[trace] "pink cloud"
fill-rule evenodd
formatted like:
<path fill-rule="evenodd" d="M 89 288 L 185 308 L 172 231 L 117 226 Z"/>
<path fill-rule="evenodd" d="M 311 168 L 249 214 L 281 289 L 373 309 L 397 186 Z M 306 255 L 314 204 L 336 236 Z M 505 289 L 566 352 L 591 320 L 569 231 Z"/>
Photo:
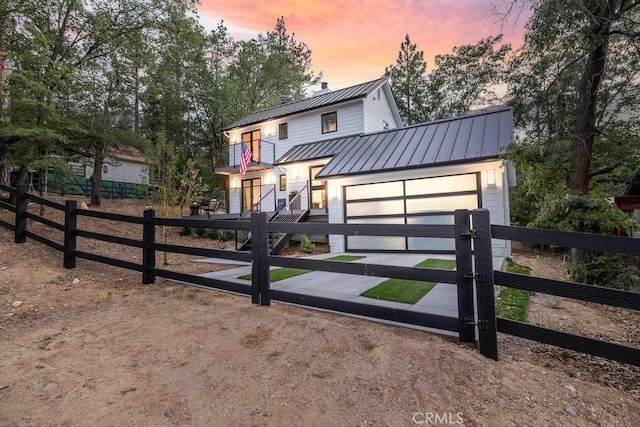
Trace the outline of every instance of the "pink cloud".
<path fill-rule="evenodd" d="M 490 2 L 486 0 L 443 0 L 431 1 L 409 0 L 340 0 L 333 2 L 312 3 L 307 0 L 276 1 L 235 0 L 223 2 L 215 0 L 201 0 L 199 14 L 224 20 L 227 25 L 242 28 L 254 33 L 271 31 L 278 17 L 284 16 L 288 31 L 295 34 L 297 40 L 305 42 L 313 52 L 314 72 L 323 71 L 325 80 L 335 89 L 379 77 L 384 73 L 385 67 L 394 63 L 401 43 L 407 33 L 420 50 L 424 51 L 429 68 L 433 63 L 433 56 L 440 53 L 450 53 L 453 46 L 476 43 L 482 38 L 498 34 L 502 28 L 491 15 Z M 518 27 L 504 27 L 504 41 L 518 47 L 522 41 L 523 18 Z"/>

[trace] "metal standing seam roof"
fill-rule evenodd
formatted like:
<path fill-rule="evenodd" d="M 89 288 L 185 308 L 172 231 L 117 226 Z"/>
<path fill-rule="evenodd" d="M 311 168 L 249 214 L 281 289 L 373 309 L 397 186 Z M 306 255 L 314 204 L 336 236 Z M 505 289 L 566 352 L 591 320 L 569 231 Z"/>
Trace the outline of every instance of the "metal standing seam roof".
<path fill-rule="evenodd" d="M 363 98 L 377 89 L 387 81 L 386 76 L 372 81 L 341 89 L 310 97 L 302 100 L 280 105 L 253 113 L 240 119 L 224 128 L 223 131 L 227 131 L 232 129 L 273 119 L 303 112 L 352 100 Z"/>
<path fill-rule="evenodd" d="M 297 162 L 325 158 L 334 156 L 346 147 L 358 140 L 361 134 L 354 135 L 329 139 L 310 143 L 296 145 L 289 150 L 274 163 L 277 165 L 282 165 Z"/>
<path fill-rule="evenodd" d="M 465 162 L 472 160 L 480 160 L 498 157 L 502 150 L 513 141 L 513 112 L 511 107 L 501 107 L 464 116 L 375 133 L 360 135 L 344 145 L 316 176 L 322 178 L 396 170 Z"/>

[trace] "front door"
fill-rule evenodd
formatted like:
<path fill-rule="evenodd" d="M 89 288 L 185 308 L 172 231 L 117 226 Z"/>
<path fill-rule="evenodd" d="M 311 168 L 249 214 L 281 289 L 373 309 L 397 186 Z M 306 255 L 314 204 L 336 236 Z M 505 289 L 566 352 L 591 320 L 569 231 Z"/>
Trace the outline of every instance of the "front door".
<path fill-rule="evenodd" d="M 242 212 L 246 212 L 250 210 L 254 205 L 260 201 L 261 197 L 261 179 L 259 178 L 250 179 L 242 180 Z M 256 210 L 260 211 L 260 206 L 256 206 Z"/>
<path fill-rule="evenodd" d="M 316 180 L 315 178 L 317 174 L 325 165 L 321 165 L 319 166 L 314 166 L 310 167 L 310 178 L 311 200 L 311 209 L 326 209 L 327 205 L 327 186 L 326 181 L 322 180 Z"/>

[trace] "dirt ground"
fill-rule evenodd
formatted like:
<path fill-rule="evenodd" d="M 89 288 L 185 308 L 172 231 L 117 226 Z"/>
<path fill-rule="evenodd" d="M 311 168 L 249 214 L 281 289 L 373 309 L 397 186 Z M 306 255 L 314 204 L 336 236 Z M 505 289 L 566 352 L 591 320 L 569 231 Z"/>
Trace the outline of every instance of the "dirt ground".
<path fill-rule="evenodd" d="M 197 426 L 274 425 L 406 426 L 450 423 L 469 426 L 521 426 L 525 425 L 640 426 L 640 369 L 499 334 L 500 361 L 493 361 L 480 356 L 475 348 L 433 334 L 274 302 L 269 308 L 252 305 L 248 297 L 177 284 L 159 278 L 154 285 L 141 285 L 141 274 L 79 259 L 75 270 L 62 269 L 62 254 L 30 239 L 25 244 L 14 244 L 12 232 L 0 227 L 0 426 L 134 426 L 193 425 Z M 536 294 L 529 309 L 530 322 L 640 346 L 639 312 L 619 310 Z M 531 266 L 534 275 L 563 278 L 562 257 L 520 249 L 513 255 L 517 262 Z M 139 249 L 79 239 L 77 248 L 137 262 Z M 124 227 L 81 216 L 79 228 L 135 238 L 140 237 L 138 226 Z M 168 255 L 170 270 L 197 273 L 230 267 L 192 262 L 192 257 Z M 100 210 L 140 215 L 144 204 L 106 201 Z M 187 245 L 232 246 L 208 239 L 178 236 L 178 230 L 170 230 L 168 241 Z M 56 237 L 61 233 L 29 220 L 28 229 Z M 12 222 L 12 214 L 0 209 L 0 219 Z M 46 218 L 62 220 L 58 213 L 47 209 Z M 29 210 L 38 213 L 37 204 Z M 292 247 L 287 254 L 298 254 Z"/>

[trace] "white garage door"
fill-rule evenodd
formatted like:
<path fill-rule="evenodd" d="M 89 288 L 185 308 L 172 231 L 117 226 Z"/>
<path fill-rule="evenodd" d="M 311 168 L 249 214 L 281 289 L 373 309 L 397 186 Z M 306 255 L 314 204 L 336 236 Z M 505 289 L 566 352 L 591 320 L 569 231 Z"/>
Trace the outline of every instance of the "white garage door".
<path fill-rule="evenodd" d="M 345 223 L 390 224 L 454 224 L 453 213 L 456 209 L 475 209 L 481 206 L 480 177 L 478 173 L 468 174 L 349 186 L 345 187 Z M 346 247 L 347 251 L 401 251 L 443 253 L 454 253 L 454 239 L 416 237 L 360 236 L 347 236 Z"/>

